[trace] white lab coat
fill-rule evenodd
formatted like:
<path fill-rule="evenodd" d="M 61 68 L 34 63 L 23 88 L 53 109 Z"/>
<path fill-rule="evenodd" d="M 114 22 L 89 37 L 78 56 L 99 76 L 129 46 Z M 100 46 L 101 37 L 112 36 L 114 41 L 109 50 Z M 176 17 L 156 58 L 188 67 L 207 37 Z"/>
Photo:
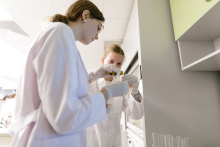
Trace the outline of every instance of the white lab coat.
<path fill-rule="evenodd" d="M 106 109 L 104 95 L 100 92 L 90 95 L 88 91 L 88 74 L 85 68 L 79 52 L 76 46 L 73 33 L 70 27 L 63 23 L 58 22 L 54 23 L 51 22 L 46 24 L 40 33 L 39 33 L 30 49 L 24 71 L 21 77 L 17 91 L 16 104 L 15 121 L 9 130 L 10 130 L 13 137 L 11 147 L 86 147 L 86 128 L 106 118 Z"/>
<path fill-rule="evenodd" d="M 87 147 L 121 147 L 121 130 L 120 125 L 121 115 L 122 111 L 131 118 L 134 119 L 141 119 L 143 115 L 143 101 L 140 102 L 140 103 L 136 101 L 130 93 L 129 92 L 126 96 L 116 97 L 109 99 L 108 104 L 109 102 L 112 106 L 109 111 L 107 115 L 106 119 L 88 128 L 87 129 Z M 104 78 L 102 78 L 89 84 L 89 93 L 91 94 L 101 90 L 104 85 L 105 87 L 106 83 L 106 82 Z M 115 77 L 112 81 L 112 83 L 116 81 Z M 139 98 L 142 100 L 142 97 Z"/>

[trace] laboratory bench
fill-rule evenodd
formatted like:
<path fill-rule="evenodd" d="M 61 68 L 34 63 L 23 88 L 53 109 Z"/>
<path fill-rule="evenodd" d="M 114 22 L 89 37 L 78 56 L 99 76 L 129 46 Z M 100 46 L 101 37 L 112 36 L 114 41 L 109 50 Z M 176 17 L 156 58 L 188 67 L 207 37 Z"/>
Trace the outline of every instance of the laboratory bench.
<path fill-rule="evenodd" d="M 8 128 L 0 128 L 0 147 L 9 147 L 12 140 L 12 138 L 8 130 Z"/>

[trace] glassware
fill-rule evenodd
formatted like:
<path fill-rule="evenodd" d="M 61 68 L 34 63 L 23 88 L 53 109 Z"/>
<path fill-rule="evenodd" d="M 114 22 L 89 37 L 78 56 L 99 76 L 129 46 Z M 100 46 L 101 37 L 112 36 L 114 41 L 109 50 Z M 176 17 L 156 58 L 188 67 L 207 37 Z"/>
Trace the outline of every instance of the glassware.
<path fill-rule="evenodd" d="M 152 133 L 153 142 L 152 147 L 189 147 L 189 140 L 188 138 L 184 138 L 184 139 L 179 136 L 174 137 L 173 138 L 171 134 L 166 135 L 164 134 L 160 134 Z"/>

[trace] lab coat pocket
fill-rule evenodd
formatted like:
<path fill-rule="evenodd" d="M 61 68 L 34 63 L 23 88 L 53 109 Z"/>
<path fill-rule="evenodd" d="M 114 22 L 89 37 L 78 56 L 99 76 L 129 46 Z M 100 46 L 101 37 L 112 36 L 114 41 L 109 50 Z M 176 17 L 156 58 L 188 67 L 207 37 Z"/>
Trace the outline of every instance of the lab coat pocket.
<path fill-rule="evenodd" d="M 84 147 L 83 143 L 81 142 L 80 141 L 80 134 L 78 133 L 74 133 L 76 134 L 67 135 L 59 137 L 52 138 L 39 140 L 33 140 L 32 143 L 31 147 L 61 147 L 63 146 L 68 147 L 72 146 L 77 147 Z"/>

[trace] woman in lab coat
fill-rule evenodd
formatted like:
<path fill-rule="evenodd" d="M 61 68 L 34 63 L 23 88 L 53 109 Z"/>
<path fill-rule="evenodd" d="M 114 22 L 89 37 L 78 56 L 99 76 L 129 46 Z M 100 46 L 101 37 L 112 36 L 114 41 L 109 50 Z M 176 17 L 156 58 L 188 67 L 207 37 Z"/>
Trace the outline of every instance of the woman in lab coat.
<path fill-rule="evenodd" d="M 85 68 L 79 52 L 76 46 L 76 40 L 86 45 L 97 39 L 102 27 L 102 23 L 105 19 L 97 7 L 91 2 L 87 0 L 79 0 L 70 6 L 65 15 L 65 16 L 58 14 L 52 17 L 50 22 L 47 23 L 38 34 L 31 47 L 28 55 L 25 67 L 18 85 L 15 112 L 15 120 L 9 129 L 13 139 L 11 147 L 86 147 L 86 128 L 106 118 L 106 101 L 112 97 L 125 95 L 129 89 L 128 82 L 122 82 L 106 86 L 101 90 L 96 93 L 89 95 L 88 86 L 88 74 Z M 120 70 L 113 66 L 101 66 L 94 74 L 95 78 L 106 76 L 112 71 L 118 72 Z"/>
<path fill-rule="evenodd" d="M 108 113 L 106 119 L 92 126 L 87 129 L 87 147 L 121 147 L 121 130 L 120 125 L 121 113 L 124 112 L 128 116 L 133 119 L 141 119 L 143 115 L 143 104 L 142 97 L 139 92 L 138 88 L 139 84 L 137 77 L 133 75 L 125 75 L 121 77 L 121 81 L 128 80 L 129 82 L 129 93 L 125 96 L 116 97 L 109 100 L 107 105 L 108 109 Z M 122 49 L 117 45 L 110 45 L 105 51 L 104 57 L 101 59 L 103 65 L 107 65 L 112 64 L 119 68 L 121 68 L 125 57 Z M 89 73 L 90 80 L 89 89 L 90 94 L 98 92 L 103 87 L 111 83 L 116 82 L 116 78 L 112 77 L 108 77 L 104 78 L 96 79 L 93 78 L 93 73 Z"/>

